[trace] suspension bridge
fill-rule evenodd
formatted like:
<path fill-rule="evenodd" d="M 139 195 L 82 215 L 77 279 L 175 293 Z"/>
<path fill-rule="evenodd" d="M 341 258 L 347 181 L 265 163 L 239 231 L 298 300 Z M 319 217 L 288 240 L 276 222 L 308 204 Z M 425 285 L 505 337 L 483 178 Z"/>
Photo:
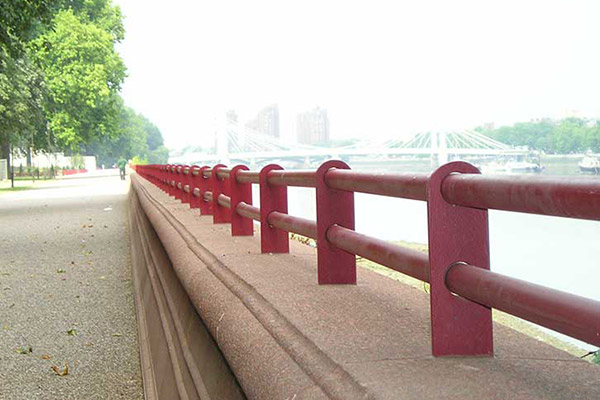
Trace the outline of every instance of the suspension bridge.
<path fill-rule="evenodd" d="M 395 138 L 379 140 L 367 138 L 351 145 L 340 147 L 321 147 L 287 142 L 232 122 L 226 122 L 216 129 L 214 139 L 208 146 L 201 146 L 207 150 L 186 152 L 169 158 L 169 162 L 176 164 L 198 164 L 216 162 L 229 164 L 233 162 L 256 166 L 275 161 L 288 161 L 307 167 L 324 160 L 333 158 L 346 160 L 367 159 L 386 157 L 390 158 L 407 157 L 431 157 L 432 163 L 439 166 L 453 159 L 459 159 L 525 156 L 529 151 L 522 148 L 515 148 L 471 130 L 420 133 L 408 140 Z"/>

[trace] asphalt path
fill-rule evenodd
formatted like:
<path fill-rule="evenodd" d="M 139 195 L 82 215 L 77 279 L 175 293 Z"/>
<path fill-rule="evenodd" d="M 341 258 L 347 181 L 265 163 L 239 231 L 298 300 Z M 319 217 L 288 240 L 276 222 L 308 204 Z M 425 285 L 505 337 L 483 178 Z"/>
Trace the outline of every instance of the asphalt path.
<path fill-rule="evenodd" d="M 143 399 L 131 273 L 126 197 L 130 181 L 121 181 L 118 176 L 81 179 L 74 178 L 41 183 L 39 188 L 14 192 L 0 192 L 0 399 Z"/>

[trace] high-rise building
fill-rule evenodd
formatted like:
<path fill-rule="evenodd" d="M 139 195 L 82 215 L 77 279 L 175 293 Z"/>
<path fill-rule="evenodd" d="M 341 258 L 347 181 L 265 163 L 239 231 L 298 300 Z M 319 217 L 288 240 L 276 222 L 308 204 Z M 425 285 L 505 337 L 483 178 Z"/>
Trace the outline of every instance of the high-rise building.
<path fill-rule="evenodd" d="M 326 109 L 318 107 L 314 109 L 297 115 L 296 131 L 298 142 L 303 144 L 322 145 L 329 143 L 329 120 Z"/>
<path fill-rule="evenodd" d="M 246 127 L 264 134 L 275 137 L 279 137 L 280 134 L 279 129 L 279 110 L 277 104 L 273 104 L 259 111 L 256 117 L 246 123 Z"/>

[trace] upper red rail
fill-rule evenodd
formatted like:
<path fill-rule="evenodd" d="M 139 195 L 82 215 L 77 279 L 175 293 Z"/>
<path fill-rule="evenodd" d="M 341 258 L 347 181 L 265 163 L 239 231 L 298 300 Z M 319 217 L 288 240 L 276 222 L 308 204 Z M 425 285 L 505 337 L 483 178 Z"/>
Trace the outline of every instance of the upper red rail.
<path fill-rule="evenodd" d="M 482 176 L 470 165 L 462 162 L 446 164 L 432 174 L 390 174 L 355 172 L 340 162 L 327 162 L 316 171 L 286 171 L 275 165 L 266 166 L 261 172 L 248 171 L 243 165 L 230 169 L 220 165 L 213 167 L 158 165 L 136 166 L 138 173 L 207 216 L 213 213 L 215 222 L 231 222 L 233 235 L 253 235 L 251 220 L 261 221 L 261 248 L 263 252 L 288 252 L 287 231 L 317 239 L 319 283 L 355 283 L 355 254 L 431 284 L 433 355 L 468 354 L 490 355 L 492 351 L 490 308 L 495 308 L 600 347 L 600 302 L 490 272 L 487 218 L 487 210 L 492 209 L 585 219 L 600 220 L 600 183 L 597 179 L 514 176 Z M 429 255 L 354 232 L 353 192 L 366 193 L 428 202 L 429 228 Z M 317 190 L 317 222 L 287 215 L 287 186 L 312 187 Z M 260 184 L 261 208 L 253 207 L 250 184 Z"/>

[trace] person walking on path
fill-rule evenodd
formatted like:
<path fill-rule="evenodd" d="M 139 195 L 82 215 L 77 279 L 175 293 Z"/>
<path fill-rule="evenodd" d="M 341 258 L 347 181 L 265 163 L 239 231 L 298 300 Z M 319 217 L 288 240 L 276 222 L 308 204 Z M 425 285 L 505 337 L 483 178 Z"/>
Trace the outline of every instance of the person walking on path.
<path fill-rule="evenodd" d="M 125 180 L 125 169 L 127 164 L 127 160 L 122 156 L 121 157 L 117 162 L 118 168 L 119 166 L 121 180 Z"/>

